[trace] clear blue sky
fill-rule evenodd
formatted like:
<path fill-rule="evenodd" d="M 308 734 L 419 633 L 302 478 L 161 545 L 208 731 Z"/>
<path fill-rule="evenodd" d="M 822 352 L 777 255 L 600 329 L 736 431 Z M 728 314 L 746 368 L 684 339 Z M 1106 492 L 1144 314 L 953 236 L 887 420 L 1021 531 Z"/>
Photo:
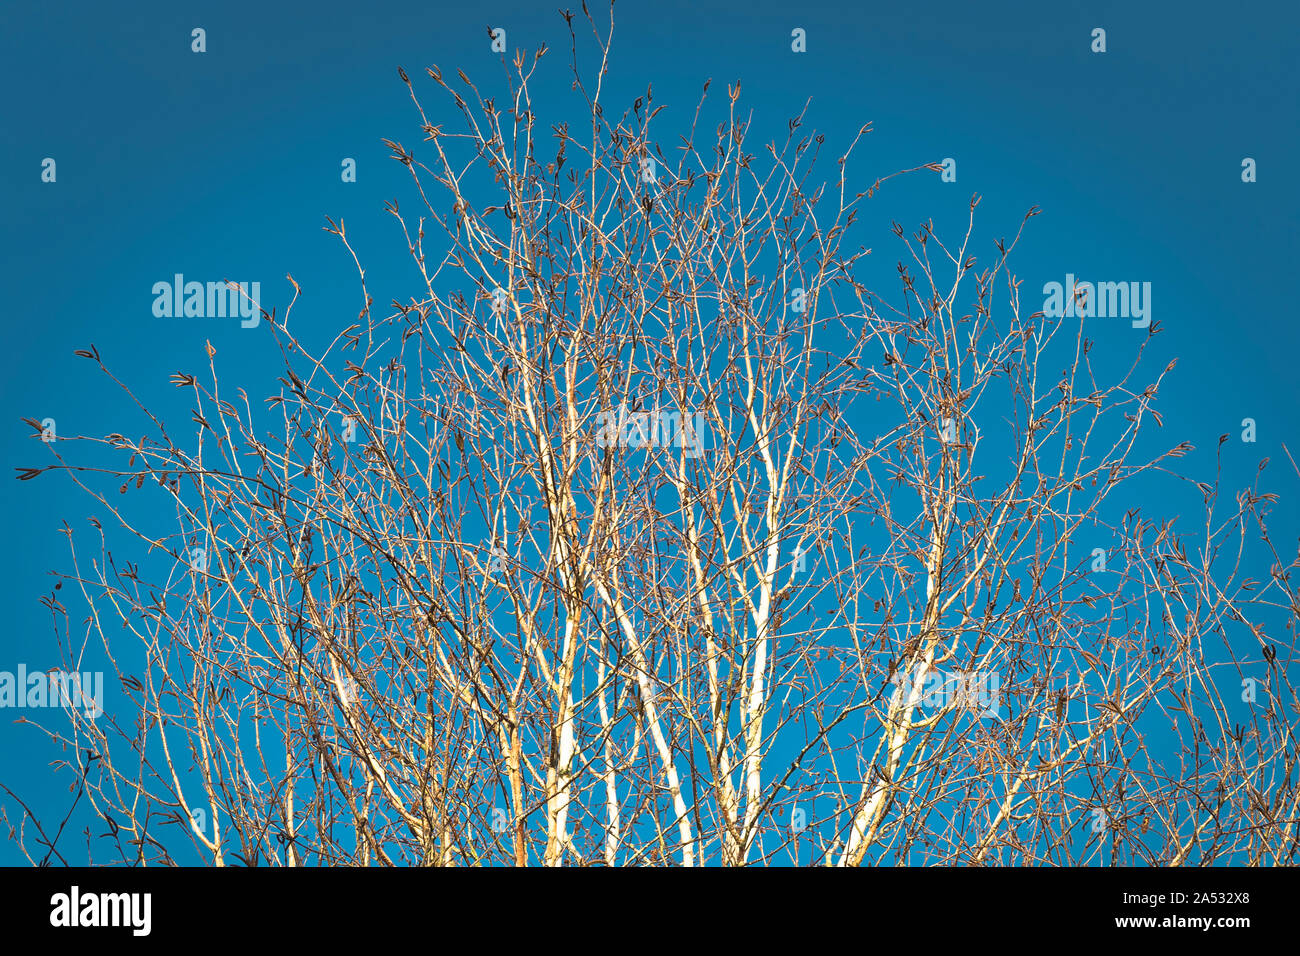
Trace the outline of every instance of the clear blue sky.
<path fill-rule="evenodd" d="M 51 587 L 50 570 L 71 568 L 61 521 L 83 530 L 93 505 L 61 475 L 18 484 L 12 469 L 48 460 L 20 417 L 55 418 L 59 433 L 107 434 L 135 421 L 73 350 L 94 343 L 111 367 L 176 424 L 189 415 L 166 379 L 175 369 L 201 369 L 206 338 L 255 400 L 271 389 L 269 353 L 253 354 L 258 334 L 231 321 L 154 318 L 151 285 L 174 276 L 261 282 L 263 301 L 284 307 L 291 272 L 303 288 L 294 327 L 331 333 L 355 320 L 359 298 L 351 258 L 321 229 L 326 215 L 344 218 L 378 304 L 409 295 L 411 277 L 403 241 L 383 202 L 410 198 L 408 174 L 388 157 L 382 136 L 416 147 L 422 137 L 396 67 L 419 79 L 433 62 L 491 84 L 502 76 L 484 28 L 502 26 L 511 49 L 547 43 L 546 81 L 563 90 L 568 46 L 563 22 L 551 4 L 408 2 L 226 3 L 7 3 L 0 17 L 0 63 L 6 93 L 0 158 L 5 306 L 0 364 L 4 611 L 0 632 L 0 670 L 52 666 L 49 615 L 37 601 Z M 619 0 L 611 84 L 616 98 L 654 87 L 661 133 L 689 122 L 702 82 L 743 82 L 743 100 L 770 138 L 811 97 L 810 120 L 837 150 L 864 121 L 875 127 L 853 162 L 861 187 L 896 169 L 954 157 L 957 183 L 925 175 L 889 186 L 864 210 L 866 237 L 889 267 L 901 252 L 887 236 L 891 218 L 910 229 L 932 216 L 942 237 L 963 224 L 971 192 L 983 195 L 976 225 L 982 242 L 1013 233 L 1026 208 L 1040 205 L 1018 264 L 1029 295 L 1066 275 L 1152 282 L 1153 316 L 1163 327 L 1151 364 L 1181 361 L 1161 400 L 1167 446 L 1185 438 L 1198 446 L 1187 471 L 1211 480 L 1215 442 L 1250 416 L 1258 422 L 1259 443 L 1226 448 L 1230 485 L 1249 481 L 1260 458 L 1272 457 L 1269 487 L 1295 500 L 1300 488 L 1280 443 L 1300 454 L 1294 372 L 1299 342 L 1295 305 L 1300 7 L 1293 3 L 923 3 Z M 0 778 L 53 815 L 71 795 L 46 769 L 54 755 L 40 735 L 0 712 Z M 1092 28 L 1106 28 L 1108 52 L 1090 53 Z M 358 182 L 340 182 L 342 158 L 357 159 Z M 1258 161 L 1258 183 L 1241 182 L 1242 158 Z M 789 51 L 794 27 L 807 30 L 807 54 Z M 191 53 L 192 28 L 206 29 L 207 53 Z M 57 161 L 57 183 L 41 183 L 43 158 Z M 0 840 L 0 863 L 17 861 L 12 846 Z M 1097 333 L 1106 337 L 1138 334 L 1119 325 Z M 1295 527 L 1294 503 L 1279 512 Z"/>

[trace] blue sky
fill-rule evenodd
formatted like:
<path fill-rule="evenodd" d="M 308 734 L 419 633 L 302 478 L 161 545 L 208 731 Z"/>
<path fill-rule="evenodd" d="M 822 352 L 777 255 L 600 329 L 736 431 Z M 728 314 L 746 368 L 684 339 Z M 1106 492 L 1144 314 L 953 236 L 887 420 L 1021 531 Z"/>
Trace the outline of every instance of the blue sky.
<path fill-rule="evenodd" d="M 1230 487 L 1250 480 L 1261 457 L 1273 459 L 1266 487 L 1284 494 L 1280 525 L 1293 528 L 1300 483 L 1280 445 L 1300 454 L 1294 372 L 1298 335 L 1292 289 L 1297 249 L 1297 7 L 1293 4 L 996 3 L 656 2 L 621 0 L 616 9 L 611 95 L 632 97 L 653 83 L 661 132 L 688 123 L 705 79 L 718 88 L 737 79 L 765 142 L 811 97 L 808 119 L 838 150 L 865 121 L 874 126 L 849 168 L 862 187 L 900 168 L 955 158 L 957 183 L 917 175 L 888 184 L 863 210 L 863 241 L 876 249 L 883 276 L 902 253 L 888 233 L 891 219 L 910 229 L 932 217 L 942 238 L 964 225 L 970 194 L 981 194 L 976 233 L 987 253 L 993 237 L 1013 235 L 1025 209 L 1038 205 L 1017 266 L 1031 300 L 1044 283 L 1074 276 L 1152 282 L 1154 319 L 1162 325 L 1151 365 L 1180 359 L 1162 398 L 1163 445 L 1194 442 L 1186 473 L 1211 481 L 1217 436 L 1234 435 L 1224 454 Z M 123 405 L 72 351 L 94 343 L 109 365 L 170 421 L 188 416 L 167 378 L 175 369 L 203 367 L 205 339 L 252 397 L 268 393 L 275 358 L 235 321 L 155 319 L 151 286 L 174 276 L 261 282 L 263 302 L 284 307 L 291 272 L 305 292 L 294 312 L 295 328 L 330 334 L 356 319 L 356 269 L 335 238 L 322 231 L 325 216 L 345 219 L 377 303 L 408 296 L 412 274 L 401 235 L 382 203 L 409 197 L 409 175 L 389 157 L 383 136 L 415 148 L 422 137 L 396 67 L 417 78 L 433 62 L 490 84 L 503 75 L 484 28 L 504 27 L 510 49 L 550 45 L 543 78 L 558 95 L 567 91 L 567 32 L 550 4 L 322 3 L 295 6 L 261 3 L 7 4 L 0 30 L 0 64 L 7 92 L 0 153 L 6 310 L 0 359 L 2 477 L 46 459 L 20 418 L 54 418 L 60 433 L 104 434 L 123 429 Z M 22 484 L 3 478 L 5 621 L 0 627 L 0 671 L 49 666 L 50 617 L 37 601 L 70 561 L 61 522 L 83 528 L 93 505 L 61 475 Z M 70 795 L 47 771 L 53 755 L 40 735 L 0 714 L 0 779 L 53 813 Z M 1095 333 L 1104 346 L 1140 334 L 1118 322 Z M 1256 445 L 1236 441 L 1245 416 L 1259 423 Z M 1092 28 L 1107 30 L 1107 53 L 1090 52 Z M 807 53 L 790 52 L 790 31 L 807 30 Z M 357 159 L 357 183 L 340 182 L 340 162 Z M 192 28 L 206 29 L 207 52 L 191 53 Z M 1240 180 L 1244 157 L 1257 160 L 1258 182 Z M 57 162 L 57 182 L 40 181 L 45 157 Z M 0 863 L 17 861 L 11 844 L 0 842 Z"/>

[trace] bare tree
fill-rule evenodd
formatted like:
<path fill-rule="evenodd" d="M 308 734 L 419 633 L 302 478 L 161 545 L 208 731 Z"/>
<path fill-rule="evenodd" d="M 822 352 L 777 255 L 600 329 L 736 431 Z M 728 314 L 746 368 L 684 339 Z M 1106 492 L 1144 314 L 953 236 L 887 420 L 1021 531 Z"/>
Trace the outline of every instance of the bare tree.
<path fill-rule="evenodd" d="M 418 151 L 388 143 L 413 177 L 416 214 L 389 206 L 409 245 L 418 291 L 378 314 L 343 222 L 328 224 L 358 266 L 361 313 L 317 356 L 288 330 L 299 287 L 280 317 L 263 312 L 285 372 L 265 406 L 222 386 L 211 347 L 206 375 L 177 372 L 197 430 L 182 437 L 143 407 L 144 436 L 59 437 L 52 462 L 19 477 L 60 469 L 119 520 L 65 576 L 91 611 L 84 636 L 56 593 L 46 599 L 74 662 L 102 653 L 122 685 L 120 706 L 51 731 L 104 833 L 86 836 L 94 860 L 173 862 L 194 851 L 220 864 L 979 864 L 1289 862 L 1296 849 L 1296 692 L 1290 681 L 1297 596 L 1264 525 L 1272 495 L 1251 488 L 1225 504 L 1218 485 L 1200 485 L 1205 526 L 1188 532 L 1133 505 L 1194 486 L 1172 469 L 1189 444 L 1143 459 L 1137 438 L 1159 421 L 1155 393 L 1171 366 L 1148 379 L 1141 361 L 1153 324 L 1118 382 L 1094 376 L 1085 319 L 1046 316 L 1025 304 L 1011 263 L 1021 232 L 986 259 L 975 253 L 974 212 L 959 245 L 942 243 L 929 224 L 894 231 L 906 252 L 893 298 L 867 290 L 868 250 L 850 242 L 857 210 L 890 176 L 859 193 L 849 186 L 852 139 L 829 180 L 814 172 L 824 141 L 792 118 L 784 140 L 750 150 L 738 83 L 717 108 L 706 90 L 676 146 L 660 147 L 652 88 L 628 105 L 602 98 L 614 32 L 590 19 L 599 68 L 583 71 L 571 15 L 573 85 L 589 130 L 539 117 L 529 86 L 547 50 L 515 54 L 498 97 L 427 71 L 456 124 L 424 109 L 414 81 L 402 70 L 424 136 Z M 32 860 L 60 858 L 58 833 L 22 804 L 18 826 Z M 113 496 L 149 497 L 167 527 L 137 520 Z M 1242 680 L 1259 682 L 1260 705 L 1240 718 Z M 1267 583 L 1245 577 L 1260 560 L 1274 566 Z M 131 396 L 93 348 L 82 353 Z M 1265 635 L 1264 621 L 1285 621 L 1288 638 Z"/>

